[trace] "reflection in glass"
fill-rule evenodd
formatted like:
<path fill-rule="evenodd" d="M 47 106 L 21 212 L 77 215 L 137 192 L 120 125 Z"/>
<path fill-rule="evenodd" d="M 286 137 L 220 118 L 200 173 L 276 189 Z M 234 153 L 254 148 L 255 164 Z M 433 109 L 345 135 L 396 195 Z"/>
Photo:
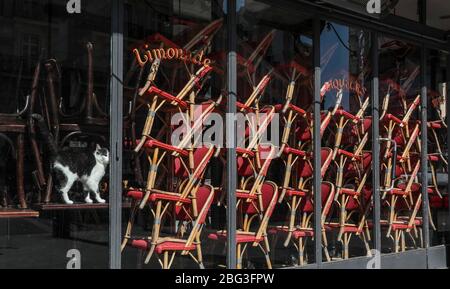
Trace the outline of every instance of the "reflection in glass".
<path fill-rule="evenodd" d="M 422 230 L 421 207 L 422 200 L 420 171 L 421 153 L 420 108 L 421 95 L 420 88 L 420 49 L 415 45 L 398 40 L 382 37 L 379 39 L 380 57 L 380 137 L 382 141 L 380 151 L 381 175 L 381 220 L 382 236 L 388 237 L 383 240 L 382 248 L 384 252 L 395 252 L 404 251 L 410 248 L 423 246 L 423 234 Z"/>
<path fill-rule="evenodd" d="M 109 109 L 110 41 L 110 1 L 85 2 L 82 15 L 68 15 L 66 8 L 67 1 L 22 1 L 21 6 L 15 1 L 4 0 L 0 5 L 1 37 L 0 52 L 0 225 L 0 268 L 65 268 L 70 266 L 85 268 L 106 268 L 108 264 L 108 203 L 108 181 L 109 117 L 106 113 Z M 55 144 L 57 153 L 52 152 L 49 142 Z M 51 133 L 51 137 L 44 135 L 47 130 Z M 62 165 L 54 166 L 54 159 Z M 93 180 L 94 171 L 98 178 Z"/>
<path fill-rule="evenodd" d="M 448 160 L 447 129 L 447 114 L 446 107 L 448 86 L 446 81 L 448 76 L 446 64 L 448 63 L 448 54 L 442 52 L 431 50 L 428 55 L 427 63 L 428 90 L 428 143 L 428 171 L 429 177 L 428 188 L 431 217 L 430 228 L 430 246 L 436 245 L 445 244 L 448 237 L 449 228 L 447 224 L 449 203 L 447 187 L 448 185 Z"/>
<path fill-rule="evenodd" d="M 371 45 L 369 33 L 361 29 L 340 25 L 336 23 L 326 22 L 321 33 L 321 53 L 322 107 L 321 120 L 322 150 L 328 150 L 330 154 L 329 158 L 322 159 L 322 173 L 323 179 L 335 185 L 335 193 L 333 201 L 329 209 L 325 206 L 323 210 L 324 226 L 324 239 L 328 241 L 327 250 L 331 253 L 327 260 L 342 258 L 346 259 L 357 256 L 371 255 L 371 234 L 370 221 L 372 205 L 371 165 L 372 161 L 371 142 L 371 132 L 372 120 L 370 116 L 370 73 L 371 69 L 370 56 Z"/>
<path fill-rule="evenodd" d="M 129 204 L 130 209 L 124 209 L 124 235 L 121 248 L 124 268 L 146 267 L 153 268 L 216 268 L 225 261 L 223 250 L 215 250 L 214 245 L 206 236 L 224 224 L 224 157 L 222 127 L 212 133 L 216 142 L 209 140 L 206 136 L 214 121 L 221 121 L 224 110 L 225 66 L 219 62 L 220 55 L 225 55 L 223 41 L 225 35 L 223 10 L 216 2 L 194 1 L 189 2 L 173 1 L 127 1 L 126 6 L 127 29 L 125 51 L 125 81 L 124 94 L 126 98 L 124 112 L 124 168 L 123 173 L 125 202 Z M 217 239 L 224 240 L 223 234 L 216 234 Z"/>

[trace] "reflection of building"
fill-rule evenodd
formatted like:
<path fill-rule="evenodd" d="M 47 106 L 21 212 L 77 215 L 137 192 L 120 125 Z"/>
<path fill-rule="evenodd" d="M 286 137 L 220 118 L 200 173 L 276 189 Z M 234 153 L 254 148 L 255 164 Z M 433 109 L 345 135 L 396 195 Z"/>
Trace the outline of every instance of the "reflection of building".
<path fill-rule="evenodd" d="M 69 79 L 79 78 L 77 76 L 69 76 L 70 73 L 80 69 L 84 70 L 87 65 L 87 60 L 85 46 L 88 41 L 95 43 L 94 52 L 94 57 L 96 64 L 95 70 L 101 73 L 108 73 L 110 64 L 109 57 L 109 9 L 103 9 L 105 3 L 98 1 L 92 1 L 84 4 L 83 9 L 84 13 L 78 16 L 67 14 L 65 1 L 60 2 L 54 1 L 16 1 L 4 0 L 0 12 L 0 35 L 2 42 L 0 49 L 0 67 L 5 76 L 14 77 L 20 70 L 22 73 L 20 83 L 15 79 L 20 88 L 8 87 L 0 92 L 9 95 L 19 91 L 19 99 L 23 100 L 29 89 L 31 74 L 42 52 L 44 58 L 51 57 L 57 59 L 65 72 L 63 77 Z M 104 78 L 95 84 L 105 93 L 108 79 Z M 77 101 L 72 98 L 71 104 Z M 65 84 L 69 90 L 71 85 Z M 17 105 L 9 102 L 8 105 Z M 16 106 L 9 109 L 15 110 Z M 99 11 L 106 14 L 101 15 Z"/>

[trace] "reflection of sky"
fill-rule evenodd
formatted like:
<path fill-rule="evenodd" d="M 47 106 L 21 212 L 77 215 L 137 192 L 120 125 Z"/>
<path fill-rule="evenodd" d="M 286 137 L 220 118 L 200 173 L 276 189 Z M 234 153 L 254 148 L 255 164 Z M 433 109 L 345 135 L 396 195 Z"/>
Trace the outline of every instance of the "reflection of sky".
<path fill-rule="evenodd" d="M 331 56 L 328 63 L 322 65 L 321 78 L 322 84 L 331 79 L 337 79 L 348 78 L 350 52 L 340 43 L 338 38 L 332 29 L 329 30 L 325 27 L 321 34 L 321 45 L 320 49 L 321 57 L 324 57 L 331 48 L 337 44 L 339 45 Z M 348 27 L 333 23 L 333 25 L 343 42 L 347 45 L 349 42 L 349 29 Z M 336 91 L 332 90 L 326 94 L 324 101 L 324 109 L 334 106 L 335 103 Z M 344 109 L 349 109 L 349 92 L 344 90 L 342 102 Z M 326 59 L 322 59 L 322 62 Z"/>

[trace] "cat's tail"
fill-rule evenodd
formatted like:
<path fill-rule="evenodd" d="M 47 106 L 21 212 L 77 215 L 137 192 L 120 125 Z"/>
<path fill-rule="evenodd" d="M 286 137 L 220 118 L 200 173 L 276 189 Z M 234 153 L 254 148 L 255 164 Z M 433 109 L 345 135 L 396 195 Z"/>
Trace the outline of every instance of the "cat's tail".
<path fill-rule="evenodd" d="M 56 157 L 58 153 L 58 148 L 56 144 L 53 136 L 51 132 L 50 132 L 44 119 L 40 114 L 32 114 L 32 118 L 36 120 L 41 134 L 44 140 L 48 147 L 49 153 L 50 153 L 52 158 Z"/>

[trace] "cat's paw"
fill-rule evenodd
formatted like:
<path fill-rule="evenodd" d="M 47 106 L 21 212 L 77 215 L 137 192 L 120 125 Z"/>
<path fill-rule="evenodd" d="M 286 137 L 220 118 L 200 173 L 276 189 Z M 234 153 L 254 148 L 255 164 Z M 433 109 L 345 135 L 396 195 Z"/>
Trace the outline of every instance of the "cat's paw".
<path fill-rule="evenodd" d="M 74 202 L 70 200 L 65 200 L 65 203 L 70 205 L 74 204 Z"/>
<path fill-rule="evenodd" d="M 91 203 L 89 204 L 93 203 L 93 200 L 90 198 L 85 198 L 85 202 L 87 203 Z"/>
<path fill-rule="evenodd" d="M 100 203 L 105 203 L 106 201 L 104 199 L 100 198 L 96 198 L 97 202 Z"/>

